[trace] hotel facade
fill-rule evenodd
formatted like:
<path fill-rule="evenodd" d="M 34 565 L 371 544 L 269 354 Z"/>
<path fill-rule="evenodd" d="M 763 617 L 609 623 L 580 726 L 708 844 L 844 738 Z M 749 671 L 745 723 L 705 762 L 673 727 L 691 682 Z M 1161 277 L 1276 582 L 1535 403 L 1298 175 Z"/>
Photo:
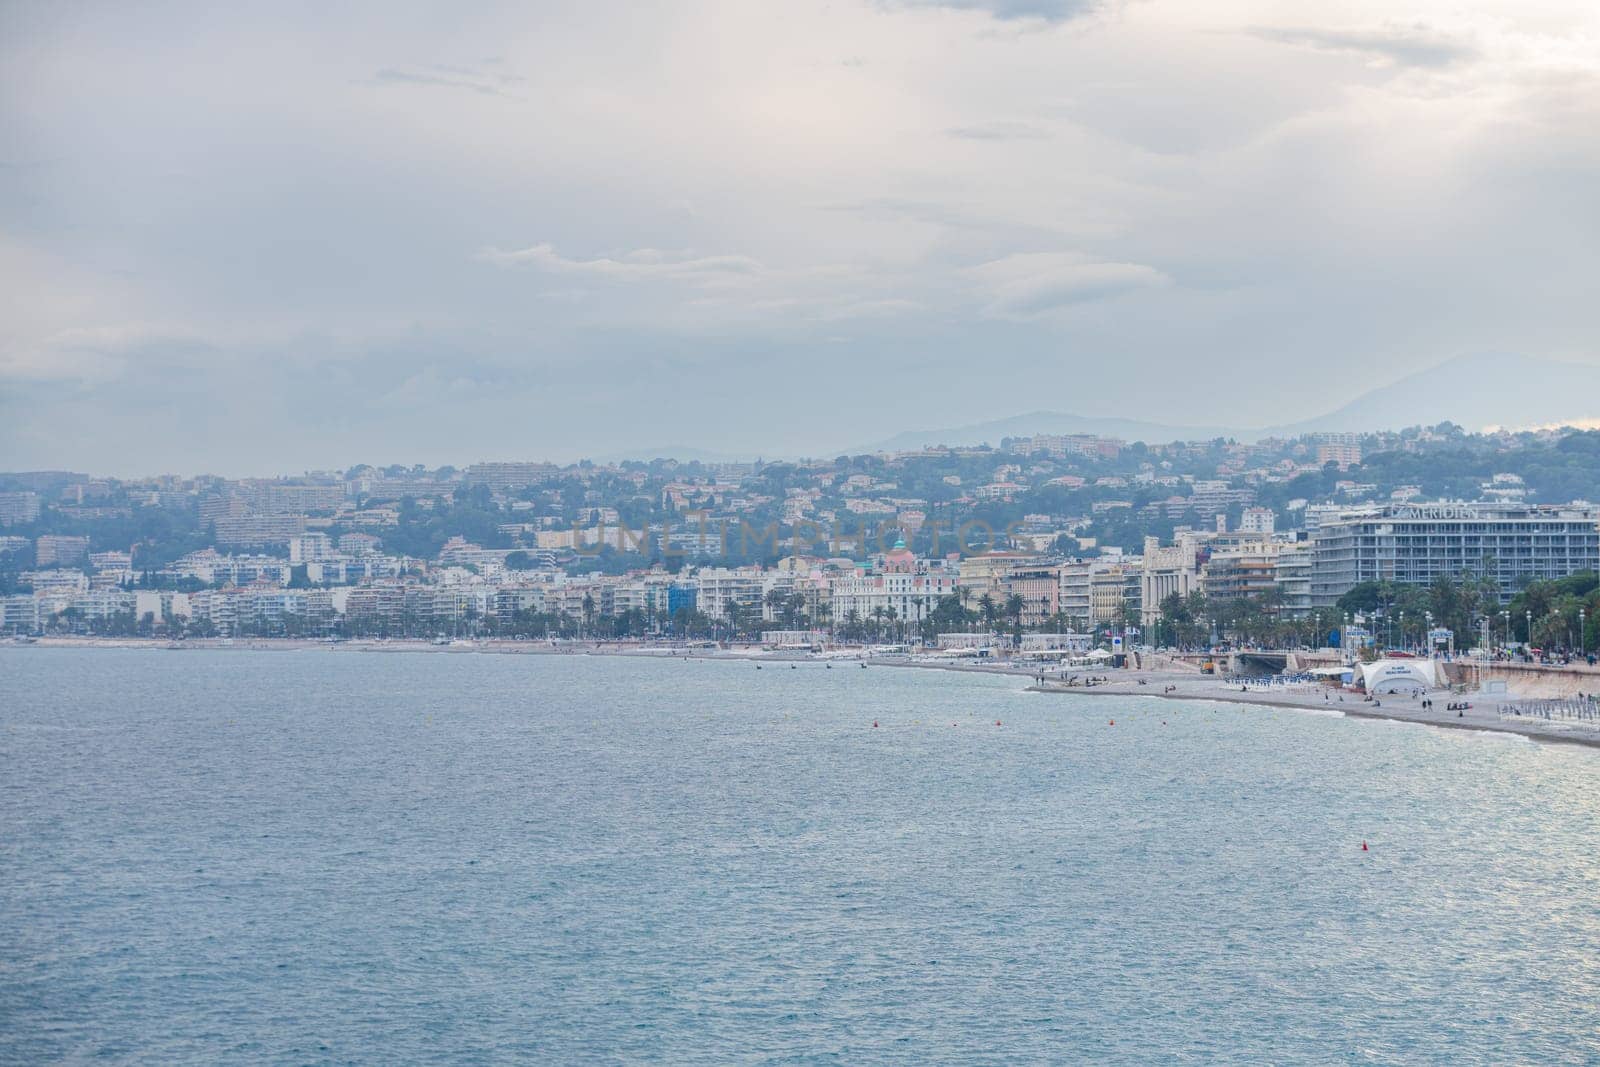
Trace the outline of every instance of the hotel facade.
<path fill-rule="evenodd" d="M 1600 570 L 1600 508 L 1581 504 L 1531 505 L 1496 503 L 1383 504 L 1321 514 L 1311 535 L 1312 568 L 1311 601 L 1314 607 L 1332 607 L 1345 592 L 1364 582 L 1387 581 L 1399 584 L 1429 585 L 1441 577 L 1482 576 L 1496 583 L 1503 603 L 1529 582 L 1563 578 L 1580 572 Z"/>

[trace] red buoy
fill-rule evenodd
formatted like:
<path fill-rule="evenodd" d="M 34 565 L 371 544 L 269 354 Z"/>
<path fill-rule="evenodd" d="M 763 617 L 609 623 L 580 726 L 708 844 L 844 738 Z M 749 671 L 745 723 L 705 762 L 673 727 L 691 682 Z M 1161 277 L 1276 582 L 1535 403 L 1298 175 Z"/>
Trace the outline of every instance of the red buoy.
<path fill-rule="evenodd" d="M 877 728 L 879 727 L 879 723 L 875 720 L 873 724 L 873 728 Z"/>
<path fill-rule="evenodd" d="M 1002 725 L 1001 721 L 1000 720 L 996 720 L 994 725 L 998 726 Z"/>
<path fill-rule="evenodd" d="M 1368 846 L 1366 841 L 1362 841 L 1362 851 L 1369 851 Z"/>
<path fill-rule="evenodd" d="M 1114 726 L 1115 725 L 1114 720 L 1112 720 L 1108 722 L 1109 727 L 1110 726 Z"/>

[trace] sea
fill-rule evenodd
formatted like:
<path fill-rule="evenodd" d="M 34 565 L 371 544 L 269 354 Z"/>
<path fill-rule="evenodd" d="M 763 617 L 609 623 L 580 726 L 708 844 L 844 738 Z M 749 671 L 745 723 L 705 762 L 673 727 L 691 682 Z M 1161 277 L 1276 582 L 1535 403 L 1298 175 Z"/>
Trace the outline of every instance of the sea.
<path fill-rule="evenodd" d="M 697 1063 L 713 1064 L 1600 1063 L 1600 751 L 1524 739 L 1218 703 L 1026 692 L 1021 678 L 931 670 L 606 655 L 0 648 L 0 1062 L 212 1064 Z"/>

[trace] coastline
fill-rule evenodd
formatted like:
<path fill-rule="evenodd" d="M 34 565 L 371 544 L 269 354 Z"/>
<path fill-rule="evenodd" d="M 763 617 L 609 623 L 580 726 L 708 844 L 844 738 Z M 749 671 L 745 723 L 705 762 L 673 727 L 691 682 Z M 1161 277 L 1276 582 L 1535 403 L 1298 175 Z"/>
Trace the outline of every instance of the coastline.
<path fill-rule="evenodd" d="M 1473 694 L 1465 698 L 1475 705 L 1467 715 L 1423 709 L 1396 694 L 1388 704 L 1375 708 L 1361 699 L 1314 699 L 1318 691 L 1308 686 L 1237 689 L 1220 679 L 1174 670 L 1108 670 L 1104 676 L 1108 681 L 1091 686 L 1070 686 L 1048 680 L 1039 685 L 1036 669 L 1008 664 L 932 663 L 879 657 L 868 659 L 864 652 L 860 657 L 836 660 L 840 664 L 870 663 L 872 667 L 908 668 L 1010 676 L 1030 681 L 1027 691 L 1046 694 L 1109 697 L 1155 697 L 1169 700 L 1214 702 L 1405 723 L 1442 729 L 1518 736 L 1536 742 L 1600 749 L 1600 730 L 1584 734 L 1543 725 L 1541 720 L 1509 721 L 1499 719 L 1500 702 L 1515 703 L 1515 698 Z M 354 653 L 421 652 L 443 654 L 606 656 L 660 659 L 669 658 L 726 662 L 780 662 L 817 664 L 823 662 L 809 655 L 759 649 L 713 650 L 578 643 L 555 645 L 540 641 L 481 641 L 442 645 L 423 640 L 325 641 L 286 638 L 204 639 L 176 642 L 155 638 L 40 637 L 29 643 L 6 643 L 10 648 L 116 648 L 149 651 L 237 651 L 270 652 L 319 651 Z"/>
<path fill-rule="evenodd" d="M 1542 729 L 1532 721 L 1521 723 L 1487 718 L 1450 717 L 1445 712 L 1439 717 L 1427 717 L 1423 714 L 1408 714 L 1408 708 L 1374 710 L 1363 703 L 1333 703 L 1291 699 L 1268 700 L 1259 692 L 1172 693 L 1131 691 L 1104 686 L 1089 688 L 1041 687 L 1029 686 L 1030 691 L 1055 694 L 1121 696 L 1143 696 L 1182 701 L 1205 701 L 1320 714 L 1332 712 L 1344 717 L 1409 724 L 1448 730 L 1520 736 L 1534 742 L 1600 748 L 1600 731 L 1588 736 Z"/>

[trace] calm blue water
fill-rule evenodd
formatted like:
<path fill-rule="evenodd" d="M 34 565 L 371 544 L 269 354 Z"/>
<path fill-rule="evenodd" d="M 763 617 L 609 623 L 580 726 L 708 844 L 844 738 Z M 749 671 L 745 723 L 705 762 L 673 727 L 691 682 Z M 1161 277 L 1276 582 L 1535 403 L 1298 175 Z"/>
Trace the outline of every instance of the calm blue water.
<path fill-rule="evenodd" d="M 923 1063 L 938 1062 L 1597 1062 L 1600 1054 L 1600 752 L 1261 709 L 1026 695 L 1017 680 L 937 672 L 532 656 L 51 650 L 0 649 L 0 1059 L 166 1062 Z"/>

